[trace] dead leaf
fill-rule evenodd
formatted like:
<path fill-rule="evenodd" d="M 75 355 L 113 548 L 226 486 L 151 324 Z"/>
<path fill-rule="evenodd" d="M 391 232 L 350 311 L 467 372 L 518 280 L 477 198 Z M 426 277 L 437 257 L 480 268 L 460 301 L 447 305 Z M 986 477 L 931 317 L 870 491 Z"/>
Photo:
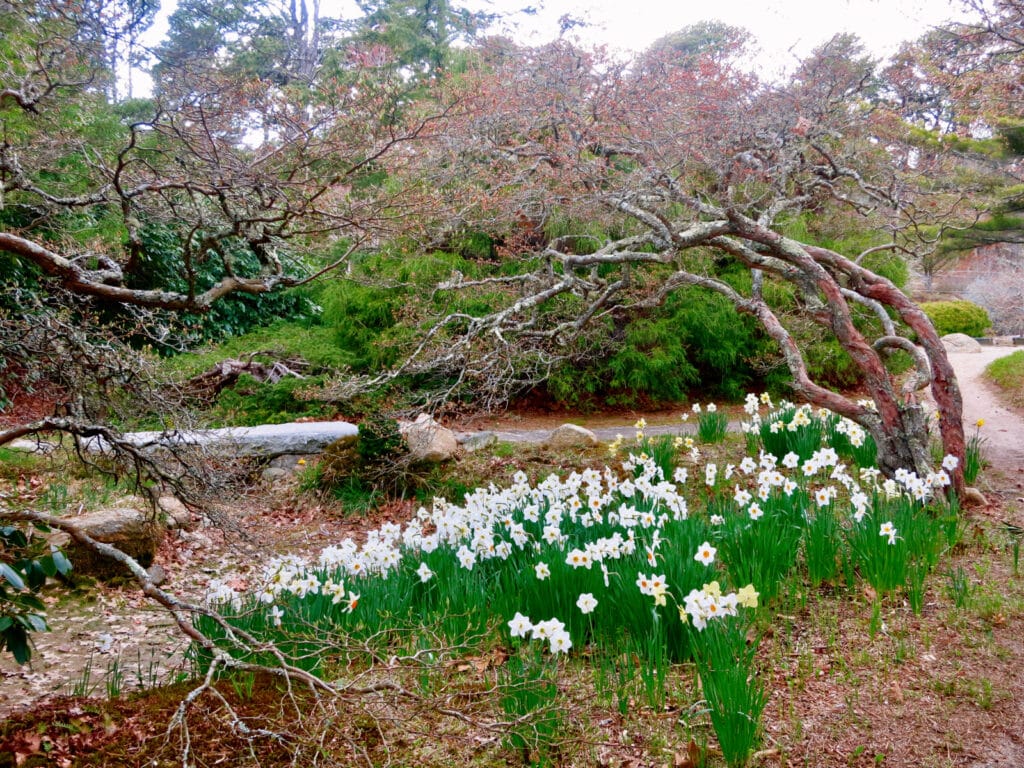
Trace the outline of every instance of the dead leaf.
<path fill-rule="evenodd" d="M 700 750 L 695 741 L 691 739 L 688 744 L 685 751 L 677 751 L 674 755 L 673 768 L 696 768 L 700 755 Z"/>

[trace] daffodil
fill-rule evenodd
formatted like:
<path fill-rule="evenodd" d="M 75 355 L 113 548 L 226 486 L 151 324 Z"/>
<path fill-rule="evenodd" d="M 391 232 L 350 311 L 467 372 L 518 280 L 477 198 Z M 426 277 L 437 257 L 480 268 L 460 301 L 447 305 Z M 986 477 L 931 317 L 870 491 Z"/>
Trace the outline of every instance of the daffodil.
<path fill-rule="evenodd" d="M 569 633 L 564 630 L 551 633 L 548 638 L 549 642 L 549 647 L 552 654 L 567 653 L 572 646 L 572 642 Z"/>
<path fill-rule="evenodd" d="M 705 594 L 717 597 L 721 597 L 722 593 L 720 583 L 716 580 L 703 585 L 702 590 Z"/>
<path fill-rule="evenodd" d="M 594 597 L 592 593 L 581 593 L 577 599 L 576 604 L 580 611 L 584 614 L 591 614 L 599 602 Z"/>
<path fill-rule="evenodd" d="M 524 637 L 533 630 L 533 625 L 529 618 L 518 611 L 513 618 L 508 623 L 510 633 L 512 637 Z"/>
<path fill-rule="evenodd" d="M 694 557 L 695 560 L 707 566 L 713 563 L 717 552 L 716 548 L 712 546 L 709 542 L 705 541 L 698 547 L 698 551 Z"/>
<path fill-rule="evenodd" d="M 879 535 L 883 537 L 888 537 L 888 543 L 891 545 L 895 544 L 897 534 L 897 530 L 891 521 L 886 521 L 880 525 Z"/>
<path fill-rule="evenodd" d="M 741 605 L 750 608 L 756 608 L 758 604 L 759 593 L 754 588 L 753 584 L 749 584 L 739 589 L 736 594 L 737 600 Z"/>

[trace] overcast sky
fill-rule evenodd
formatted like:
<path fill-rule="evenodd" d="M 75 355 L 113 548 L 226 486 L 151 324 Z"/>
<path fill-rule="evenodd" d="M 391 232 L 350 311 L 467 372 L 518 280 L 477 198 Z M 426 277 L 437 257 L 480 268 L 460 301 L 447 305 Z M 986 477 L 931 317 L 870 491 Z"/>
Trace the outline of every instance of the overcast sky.
<path fill-rule="evenodd" d="M 586 21 L 589 25 L 570 33 L 583 43 L 602 44 L 624 53 L 641 51 L 661 36 L 702 20 L 715 19 L 750 30 L 760 51 L 753 63 L 766 77 L 779 73 L 838 32 L 851 31 L 859 36 L 871 52 L 882 58 L 894 52 L 901 41 L 914 40 L 929 29 L 962 14 L 960 0 L 730 0 L 463 0 L 454 4 L 505 12 L 516 25 L 513 37 L 526 44 L 546 43 L 559 35 L 559 19 L 566 13 Z M 321 0 L 322 15 L 354 19 L 359 14 L 353 0 Z M 146 39 L 151 43 L 165 35 L 168 15 L 177 4 L 172 0 L 163 0 L 161 13 Z M 532 5 L 539 9 L 534 15 L 512 14 L 516 9 Z M 139 91 L 148 89 L 143 82 Z"/>
<path fill-rule="evenodd" d="M 956 0 L 761 0 L 610 0 L 544 0 L 544 10 L 530 23 L 523 23 L 521 32 L 530 42 L 545 42 L 558 34 L 558 17 L 568 13 L 588 19 L 593 25 L 577 33 L 581 39 L 631 51 L 642 50 L 663 35 L 702 20 L 716 19 L 751 30 L 764 53 L 764 61 L 776 66 L 785 66 L 839 32 L 852 32 L 858 35 L 873 53 L 882 57 L 893 53 L 902 41 L 915 39 L 932 27 L 952 18 L 962 18 L 961 4 Z M 494 0 L 494 7 L 511 6 L 516 0 Z"/>

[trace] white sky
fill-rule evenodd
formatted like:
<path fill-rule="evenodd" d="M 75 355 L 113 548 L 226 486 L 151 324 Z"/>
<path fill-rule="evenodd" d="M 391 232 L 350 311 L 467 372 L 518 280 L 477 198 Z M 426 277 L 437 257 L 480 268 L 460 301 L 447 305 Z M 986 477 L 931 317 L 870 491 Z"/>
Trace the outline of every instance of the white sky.
<path fill-rule="evenodd" d="M 534 33 L 523 42 L 545 42 L 558 34 L 557 19 L 566 12 L 588 19 L 594 25 L 577 33 L 580 39 L 630 51 L 640 51 L 665 34 L 702 20 L 716 19 L 750 30 L 763 53 L 760 61 L 773 68 L 787 66 L 839 32 L 852 32 L 858 35 L 873 54 L 883 57 L 895 52 L 900 42 L 915 39 L 932 27 L 952 18 L 962 18 L 961 4 L 955 0 L 729 0 L 548 0 L 544 0 L 544 9 L 533 24 Z M 494 0 L 494 7 L 511 4 L 515 0 Z"/>
<path fill-rule="evenodd" d="M 953 18 L 963 18 L 960 0 L 749 0 L 461 0 L 466 7 L 510 13 L 529 4 L 540 8 L 534 16 L 513 16 L 516 27 L 511 36 L 526 44 L 543 44 L 558 36 L 560 19 L 565 13 L 586 20 L 590 25 L 570 34 L 584 44 L 602 44 L 623 53 L 640 51 L 665 34 L 702 20 L 715 19 L 750 30 L 760 51 L 752 63 L 769 77 L 793 66 L 796 61 L 838 32 L 853 32 L 861 38 L 870 52 L 882 58 L 893 53 L 901 42 L 915 39 L 931 28 Z M 322 15 L 353 18 L 358 12 L 352 0 L 321 0 Z M 175 6 L 174 0 L 163 0 L 163 8 L 146 39 L 154 42 L 166 32 L 167 18 Z M 147 85 L 140 82 L 142 92 Z"/>

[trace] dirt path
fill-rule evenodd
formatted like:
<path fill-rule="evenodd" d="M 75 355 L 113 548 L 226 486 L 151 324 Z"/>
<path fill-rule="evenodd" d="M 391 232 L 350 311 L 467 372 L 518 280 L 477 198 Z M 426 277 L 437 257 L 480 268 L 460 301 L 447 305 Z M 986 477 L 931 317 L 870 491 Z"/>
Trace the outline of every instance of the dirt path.
<path fill-rule="evenodd" d="M 963 396 L 964 423 L 970 437 L 976 431 L 984 441 L 983 454 L 993 468 L 1005 474 L 1012 485 L 1024 481 L 1024 418 L 1001 404 L 995 391 L 983 378 L 984 369 L 994 360 L 1014 352 L 1020 348 L 1004 346 L 982 347 L 981 353 L 950 353 L 949 357 L 957 376 Z M 975 426 L 979 420 L 985 421 L 980 428 Z"/>

